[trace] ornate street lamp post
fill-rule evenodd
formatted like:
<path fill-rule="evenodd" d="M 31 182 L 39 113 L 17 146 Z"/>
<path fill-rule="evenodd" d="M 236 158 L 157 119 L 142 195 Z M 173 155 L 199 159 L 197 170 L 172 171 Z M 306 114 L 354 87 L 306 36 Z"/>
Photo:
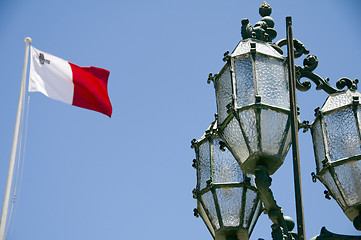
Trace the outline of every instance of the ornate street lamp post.
<path fill-rule="evenodd" d="M 263 18 L 252 27 L 247 18 L 242 21 L 242 40 L 231 54 L 226 52 L 223 59 L 226 63 L 219 74 L 209 74 L 208 83 L 214 82 L 217 107 L 217 118 L 198 141 L 192 140 L 192 146 L 196 152 L 194 166 L 197 170 L 197 186 L 193 193 L 198 205 L 194 215 L 200 215 L 215 239 L 248 239 L 253 229 L 261 210 L 267 213 L 272 223 L 272 239 L 304 239 L 304 225 L 300 173 L 298 138 L 298 129 L 311 127 L 315 150 L 317 173 L 313 176 L 323 182 L 349 218 L 353 221 L 356 228 L 360 230 L 361 192 L 361 160 L 361 112 L 358 99 L 360 94 L 356 90 L 357 80 L 342 78 L 336 84 L 340 90 L 346 86 L 351 90 L 342 91 L 332 87 L 327 80 L 313 73 L 318 63 L 317 57 L 309 55 L 305 58 L 303 67 L 295 66 L 294 59 L 309 53 L 300 41 L 293 39 L 292 21 L 290 17 L 286 17 L 286 26 L 287 38 L 272 44 L 277 34 L 274 28 L 274 21 L 270 16 L 272 8 L 264 1 L 258 11 Z M 281 208 L 277 205 L 270 187 L 272 175 L 283 163 L 292 142 L 295 194 L 298 233 L 291 233 L 293 222 L 283 215 Z M 299 82 L 304 76 L 317 84 L 317 89 L 326 91 L 330 96 L 322 109 L 317 112 L 317 117 L 312 126 L 305 122 L 301 124 L 298 118 L 296 98 L 296 90 L 307 91 L 311 85 L 309 81 Z M 320 238 L 324 239 L 332 235 L 331 239 L 344 237 L 323 231 Z M 283 56 L 282 46 L 287 46 L 287 57 Z"/>

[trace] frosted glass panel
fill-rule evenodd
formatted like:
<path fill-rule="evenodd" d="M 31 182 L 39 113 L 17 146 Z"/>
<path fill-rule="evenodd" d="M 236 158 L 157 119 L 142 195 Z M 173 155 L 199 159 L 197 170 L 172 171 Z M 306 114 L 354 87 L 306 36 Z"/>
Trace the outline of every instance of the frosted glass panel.
<path fill-rule="evenodd" d="M 237 103 L 237 107 L 241 107 L 249 105 L 254 103 L 255 101 L 255 90 L 253 77 L 252 64 L 250 57 L 246 57 L 248 58 L 239 59 L 235 60 L 235 67 L 236 85 Z"/>
<path fill-rule="evenodd" d="M 231 152 L 226 148 L 225 151 L 221 151 L 219 141 L 220 143 L 221 139 L 215 139 L 214 142 L 214 183 L 223 183 L 238 182 L 242 182 L 243 180 L 243 174 L 239 165 L 235 158 L 233 156 Z"/>
<path fill-rule="evenodd" d="M 200 216 L 201 216 L 205 223 L 208 228 L 213 236 L 215 236 L 215 232 L 211 223 L 203 207 L 199 201 L 197 201 L 197 208 Z"/>
<path fill-rule="evenodd" d="M 267 43 L 257 43 L 256 46 L 256 51 L 264 54 L 276 57 L 284 58 L 284 56 L 279 53 L 271 46 Z"/>
<path fill-rule="evenodd" d="M 282 108 L 289 109 L 289 98 L 288 77 L 286 65 L 283 61 L 277 60 L 270 58 L 266 58 L 262 56 L 257 55 L 256 62 L 256 72 L 259 95 L 261 96 L 261 101 L 262 103 L 280 107 Z"/>
<path fill-rule="evenodd" d="M 242 123 L 244 127 L 244 130 L 246 134 L 246 138 L 247 138 L 252 152 L 256 152 L 259 151 L 258 146 L 258 138 L 256 120 L 256 116 L 253 109 L 249 110 L 243 111 L 239 113 L 240 120 Z"/>
<path fill-rule="evenodd" d="M 341 194 L 338 189 L 336 185 L 335 186 L 335 182 L 330 173 L 327 171 L 322 177 L 323 180 L 325 185 L 329 188 L 331 192 L 333 192 L 335 196 L 341 196 Z M 341 203 L 341 206 L 345 207 L 345 203 L 342 198 L 338 198 L 340 199 L 336 199 Z"/>
<path fill-rule="evenodd" d="M 250 41 L 248 40 L 243 40 L 245 41 L 241 41 L 237 46 L 231 55 L 232 57 L 244 54 L 249 53 L 251 48 L 250 47 Z"/>
<path fill-rule="evenodd" d="M 288 130 L 287 135 L 284 146 L 283 147 L 281 158 L 284 159 L 286 156 L 288 152 L 292 142 L 291 129 L 291 127 L 289 127 Z"/>
<path fill-rule="evenodd" d="M 350 206 L 358 204 L 361 204 L 361 160 L 355 162 L 335 167 L 335 171 L 339 180 L 340 183 L 345 193 L 349 207 Z"/>
<path fill-rule="evenodd" d="M 208 191 L 208 192 L 202 195 L 202 199 L 204 202 L 205 206 L 207 206 L 209 211 L 212 223 L 216 226 L 216 231 L 220 226 L 218 220 L 218 219 L 215 206 L 214 199 L 212 194 L 211 191 Z"/>
<path fill-rule="evenodd" d="M 262 152 L 270 154 L 275 155 L 279 152 L 283 134 L 284 133 L 288 117 L 288 115 L 281 113 L 269 110 L 261 109 L 261 125 L 262 147 Z"/>
<path fill-rule="evenodd" d="M 335 161 L 343 158 L 350 157 L 361 154 L 361 150 L 360 139 L 357 128 L 354 114 L 351 108 L 349 108 L 332 114 L 326 115 L 324 117 L 326 128 L 326 132 L 328 144 L 328 148 L 330 153 L 330 157 L 332 161 Z"/>
<path fill-rule="evenodd" d="M 236 56 L 244 54 L 249 53 L 251 48 L 250 47 L 250 42 L 255 42 L 256 44 L 256 51 L 264 54 L 274 56 L 274 57 L 285 58 L 280 54 L 272 47 L 268 43 L 255 41 L 250 39 L 245 40 L 241 41 L 235 49 L 231 56 Z"/>
<path fill-rule="evenodd" d="M 207 186 L 206 181 L 210 179 L 211 175 L 210 174 L 210 150 L 209 143 L 208 141 L 204 141 L 199 147 L 199 174 L 200 190 L 201 190 Z"/>
<path fill-rule="evenodd" d="M 247 189 L 246 198 L 245 212 L 243 226 L 244 228 L 248 228 L 250 224 L 250 216 L 252 213 L 253 208 L 257 203 L 257 195 L 256 193 L 252 191 Z"/>
<path fill-rule="evenodd" d="M 234 117 L 229 123 L 224 130 L 223 134 L 223 138 L 230 146 L 231 147 L 235 157 L 237 160 L 243 163 L 249 156 L 249 152 L 244 140 L 244 138 L 238 122 Z"/>
<path fill-rule="evenodd" d="M 216 96 L 217 106 L 217 110 L 218 114 L 219 124 L 222 124 L 228 114 L 227 113 L 227 105 L 232 102 L 232 86 L 230 74 L 229 67 L 227 67 L 220 77 L 216 79 L 215 84 Z"/>
<path fill-rule="evenodd" d="M 216 190 L 218 201 L 220 205 L 220 209 L 224 226 L 238 226 L 240 223 L 240 214 L 242 198 L 242 188 L 223 188 L 219 189 L 216 189 Z"/>
<path fill-rule="evenodd" d="M 361 94 L 357 91 L 351 92 L 350 90 L 346 90 L 346 91 L 339 93 L 331 94 L 327 99 L 324 105 L 321 110 L 324 112 L 337 108 L 350 104 L 352 104 L 353 100 L 353 96 L 357 96 L 361 97 Z"/>
<path fill-rule="evenodd" d="M 313 125 L 311 131 L 313 140 L 314 148 L 317 164 L 317 170 L 320 172 L 322 169 L 322 162 L 325 158 L 325 149 L 322 135 L 322 131 L 321 126 L 319 118 Z"/>
<path fill-rule="evenodd" d="M 250 231 L 252 231 L 255 225 L 261 210 L 261 207 L 262 205 L 260 200 L 257 205 L 257 207 L 252 219 L 251 223 L 250 224 L 250 228 L 249 226 Z"/>

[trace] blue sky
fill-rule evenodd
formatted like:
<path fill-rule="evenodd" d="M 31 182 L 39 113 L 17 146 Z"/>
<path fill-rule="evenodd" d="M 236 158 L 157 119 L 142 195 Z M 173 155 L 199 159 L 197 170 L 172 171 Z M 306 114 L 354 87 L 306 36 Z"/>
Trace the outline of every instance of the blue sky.
<path fill-rule="evenodd" d="M 191 196 L 197 180 L 191 164 L 195 155 L 190 146 L 191 139 L 200 137 L 213 119 L 216 109 L 214 87 L 205 83 L 209 72 L 217 73 L 223 66 L 222 56 L 225 51 L 232 51 L 240 39 L 240 21 L 247 17 L 253 25 L 259 20 L 258 9 L 262 1 L 240 0 L 217 1 L 213 0 L 183 1 L 152 0 L 120 1 L 66 0 L 59 1 L 39 0 L 2 0 L 0 4 L 0 58 L 3 92 L 0 96 L 1 121 L 0 128 L 0 199 L 3 199 L 14 126 L 25 46 L 23 38 L 30 36 L 34 47 L 82 66 L 92 65 L 110 70 L 109 93 L 113 106 L 113 115 L 111 119 L 99 113 L 67 105 L 47 98 L 39 93 L 31 93 L 30 100 L 26 149 L 21 183 L 8 236 L 12 239 L 89 239 L 177 239 L 212 239 L 201 218 L 195 219 L 192 212 L 197 203 Z M 294 37 L 302 41 L 311 52 L 319 57 L 319 65 L 315 72 L 323 77 L 329 77 L 333 86 L 340 77 L 360 78 L 361 58 L 359 19 L 358 15 L 360 4 L 356 1 L 327 0 L 283 1 L 270 0 L 278 40 L 285 37 L 285 18 L 290 15 L 293 19 Z M 301 164 L 307 239 L 317 235 L 323 225 L 335 233 L 358 234 L 335 201 L 324 199 L 324 188 L 320 182 L 312 183 L 311 173 L 315 168 L 310 132 L 300 135 Z M 295 218 L 291 157 L 289 153 L 283 166 L 273 175 L 272 190 L 285 215 Z M 314 89 L 306 93 L 297 92 L 302 120 L 313 121 L 313 109 L 322 105 L 327 95 Z M 270 239 L 270 219 L 262 214 L 250 239 Z"/>

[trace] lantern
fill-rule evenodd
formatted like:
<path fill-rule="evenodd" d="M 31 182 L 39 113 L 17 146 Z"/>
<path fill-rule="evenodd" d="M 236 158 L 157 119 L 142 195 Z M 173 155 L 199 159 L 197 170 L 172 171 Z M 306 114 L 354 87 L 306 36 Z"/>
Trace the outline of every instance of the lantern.
<path fill-rule="evenodd" d="M 197 198 L 197 213 L 201 216 L 213 237 L 216 239 L 234 238 L 235 239 L 248 239 L 262 210 L 262 206 L 255 184 L 254 177 L 244 173 L 230 151 L 225 147 L 224 143 L 219 137 L 217 133 L 217 123 L 213 122 L 202 137 L 197 141 L 192 141 L 192 146 L 195 150 L 196 154 L 196 158 L 194 166 L 197 170 L 197 186 L 193 193 L 195 198 Z"/>
<path fill-rule="evenodd" d="M 291 143 L 290 124 L 290 109 L 287 62 L 285 57 L 274 48 L 271 43 L 250 38 L 240 42 L 231 55 L 227 57 L 227 62 L 218 75 L 214 78 L 214 82 L 217 104 L 219 131 L 220 135 L 235 157 L 244 171 L 248 173 L 254 174 L 256 165 L 265 165 L 269 175 L 273 174 L 282 164 L 287 153 Z"/>
<path fill-rule="evenodd" d="M 316 109 L 316 118 L 311 127 L 316 163 L 316 176 L 327 188 L 332 197 L 334 198 L 344 211 L 348 218 L 352 221 L 360 215 L 361 207 L 361 132 L 360 124 L 361 126 L 361 109 L 359 101 L 361 94 L 355 90 L 346 90 L 341 92 L 332 94 L 328 97 L 321 110 Z"/>

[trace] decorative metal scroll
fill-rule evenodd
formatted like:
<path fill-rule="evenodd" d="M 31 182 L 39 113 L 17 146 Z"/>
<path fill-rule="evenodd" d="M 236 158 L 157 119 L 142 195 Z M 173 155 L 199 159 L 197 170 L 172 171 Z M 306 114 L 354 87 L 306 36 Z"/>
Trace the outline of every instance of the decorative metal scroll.
<path fill-rule="evenodd" d="M 357 88 L 358 79 L 352 80 L 348 78 L 342 78 L 337 81 L 336 85 L 338 89 L 332 87 L 329 83 L 329 78 L 324 79 L 318 75 L 312 72 L 316 68 L 318 64 L 318 58 L 314 55 L 307 55 L 303 62 L 303 67 L 299 66 L 295 66 L 296 73 L 297 89 L 301 91 L 306 91 L 310 89 L 311 85 L 309 81 L 300 82 L 301 78 L 305 77 L 313 81 L 317 85 L 316 88 L 318 90 L 323 90 L 329 94 L 340 92 L 343 88 L 347 86 L 350 90 L 356 90 Z"/>
<path fill-rule="evenodd" d="M 318 65 L 318 58 L 314 55 L 307 55 L 303 62 L 303 67 L 295 65 L 296 81 L 296 86 L 298 90 L 303 91 L 308 91 L 311 87 L 311 83 L 307 80 L 303 82 L 300 81 L 301 78 L 307 78 L 313 81 L 316 85 L 316 90 L 323 90 L 329 94 L 330 94 L 342 91 L 342 89 L 346 87 L 353 91 L 358 89 L 357 88 L 358 79 L 352 80 L 348 78 L 342 78 L 337 81 L 336 84 L 337 89 L 329 84 L 329 78 L 323 78 L 312 72 Z M 298 40 L 294 39 L 294 57 L 297 58 L 301 57 L 303 54 L 307 54 L 310 52 L 305 47 L 303 43 Z M 272 45 L 279 53 L 284 54 L 279 49 L 287 44 L 287 39 L 282 39 Z"/>
<path fill-rule="evenodd" d="M 294 57 L 297 58 L 301 57 L 304 54 L 309 54 L 310 51 L 306 49 L 305 45 L 303 43 L 296 39 L 293 39 L 294 47 Z M 283 39 L 282 39 L 273 44 L 272 47 L 277 50 L 280 54 L 283 54 L 283 52 L 280 48 L 286 45 L 287 45 L 287 39 L 285 38 Z"/>

